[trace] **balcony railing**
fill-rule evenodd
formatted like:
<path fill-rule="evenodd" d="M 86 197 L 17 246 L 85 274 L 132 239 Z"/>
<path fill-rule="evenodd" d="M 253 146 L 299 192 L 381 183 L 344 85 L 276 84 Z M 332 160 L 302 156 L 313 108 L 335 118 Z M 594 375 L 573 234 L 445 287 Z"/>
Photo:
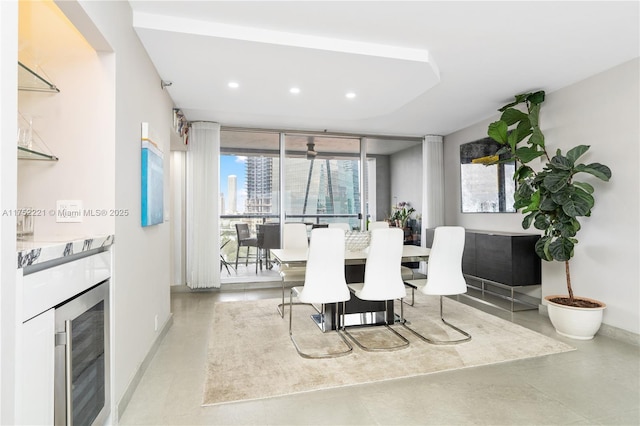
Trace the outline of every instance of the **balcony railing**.
<path fill-rule="evenodd" d="M 354 219 L 359 220 L 359 214 L 292 214 L 290 215 L 285 215 L 285 220 L 291 219 L 294 222 L 302 222 L 310 225 L 315 224 L 319 224 L 335 222 L 339 222 L 339 220 L 329 220 L 332 219 Z M 258 213 L 250 214 L 244 213 L 242 214 L 230 214 L 220 215 L 221 220 L 222 219 L 245 221 L 242 219 L 248 219 L 261 220 L 262 223 L 271 222 L 278 222 L 280 216 L 272 214 L 262 214 Z M 261 223 L 254 221 L 249 221 L 255 223 Z"/>
<path fill-rule="evenodd" d="M 264 223 L 279 223 L 280 216 L 274 214 L 245 213 L 241 214 L 230 214 L 220 215 L 221 222 L 220 232 L 221 250 L 223 258 L 230 263 L 235 263 L 237 248 L 237 238 L 234 224 L 239 222 L 248 223 L 252 233 L 256 234 L 256 225 Z M 321 224 L 327 224 L 333 222 L 347 222 L 358 228 L 354 223 L 359 223 L 359 214 L 294 214 L 285 216 L 285 222 L 301 222 L 311 226 Z"/>

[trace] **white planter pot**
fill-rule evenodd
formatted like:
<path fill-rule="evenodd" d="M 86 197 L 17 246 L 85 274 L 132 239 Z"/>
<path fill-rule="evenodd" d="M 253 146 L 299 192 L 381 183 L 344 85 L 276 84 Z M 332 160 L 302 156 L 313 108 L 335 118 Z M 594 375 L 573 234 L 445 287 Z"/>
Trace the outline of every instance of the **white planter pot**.
<path fill-rule="evenodd" d="M 549 318 L 557 333 L 564 336 L 575 339 L 584 340 L 592 339 L 599 329 L 602 322 L 603 312 L 606 306 L 603 302 L 592 299 L 581 297 L 579 299 L 586 300 L 601 304 L 602 306 L 598 308 L 584 308 L 568 306 L 552 302 L 550 299 L 558 297 L 568 297 L 565 295 L 551 295 L 544 298 L 547 302 Z"/>

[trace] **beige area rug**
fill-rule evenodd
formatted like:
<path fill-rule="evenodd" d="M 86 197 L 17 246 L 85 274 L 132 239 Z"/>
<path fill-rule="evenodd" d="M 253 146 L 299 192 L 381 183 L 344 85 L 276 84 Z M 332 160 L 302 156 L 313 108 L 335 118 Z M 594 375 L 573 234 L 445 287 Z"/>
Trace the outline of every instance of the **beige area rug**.
<path fill-rule="evenodd" d="M 214 318 L 209 339 L 203 403 L 207 405 L 271 397 L 316 390 L 422 375 L 449 370 L 485 365 L 564 352 L 575 349 L 568 345 L 450 299 L 444 299 L 445 319 L 472 334 L 472 341 L 454 345 L 432 345 L 422 341 L 399 325 L 393 326 L 411 342 L 408 348 L 390 352 L 364 352 L 355 345 L 352 354 L 338 358 L 311 360 L 298 356 L 288 334 L 288 308 L 283 320 L 276 311 L 278 299 L 244 302 L 222 302 L 214 305 Z M 325 345 L 339 350 L 340 337 L 334 332 L 322 333 L 309 317 L 314 311 L 310 306 L 294 306 L 294 336 L 305 351 L 323 350 Z M 405 316 L 415 328 L 442 339 L 448 334 L 458 339 L 454 331 L 448 332 L 439 319 L 438 298 L 417 293 L 415 307 L 405 306 Z M 392 334 L 380 327 L 350 329 L 367 342 L 378 340 L 382 335 L 392 338 Z"/>

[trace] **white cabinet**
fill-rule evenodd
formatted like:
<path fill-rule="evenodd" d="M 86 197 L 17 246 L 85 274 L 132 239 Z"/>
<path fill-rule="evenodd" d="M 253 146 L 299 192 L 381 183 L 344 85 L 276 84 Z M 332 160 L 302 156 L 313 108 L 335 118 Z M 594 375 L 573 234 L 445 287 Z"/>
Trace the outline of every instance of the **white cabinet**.
<path fill-rule="evenodd" d="M 25 425 L 52 425 L 54 421 L 54 347 L 55 343 L 54 314 L 54 309 L 50 309 L 22 324 L 21 372 L 19 380 L 20 386 L 19 405 L 20 409 L 19 416 L 19 423 Z"/>
<path fill-rule="evenodd" d="M 59 414 L 65 412 L 64 351 L 62 346 L 56 346 L 56 331 L 64 331 L 55 323 L 70 310 L 65 308 L 80 300 L 85 301 L 87 295 L 93 294 L 91 288 L 104 287 L 111 275 L 111 251 L 100 248 L 98 252 L 87 251 L 84 258 L 78 252 L 72 256 L 64 254 L 58 258 L 49 259 L 41 264 L 32 264 L 17 270 L 17 313 L 21 321 L 16 331 L 16 379 L 15 392 L 16 400 L 15 423 L 21 425 L 43 425 L 64 424 L 64 417 Z M 103 368 L 106 374 L 102 382 L 107 393 L 104 399 L 104 411 L 109 412 L 110 355 L 108 351 L 109 345 L 105 344 L 102 348 L 106 362 Z M 104 302 L 105 316 L 104 327 L 106 331 L 103 340 L 108 343 L 108 285 L 100 294 Z M 74 345 L 82 353 L 87 340 L 80 339 L 84 344 Z M 88 327 L 78 327 L 75 334 L 79 334 Z M 90 304 L 82 308 L 89 309 L 94 305 Z M 39 258 L 44 259 L 44 254 L 40 251 Z M 100 379 L 96 378 L 95 382 L 99 383 Z"/>

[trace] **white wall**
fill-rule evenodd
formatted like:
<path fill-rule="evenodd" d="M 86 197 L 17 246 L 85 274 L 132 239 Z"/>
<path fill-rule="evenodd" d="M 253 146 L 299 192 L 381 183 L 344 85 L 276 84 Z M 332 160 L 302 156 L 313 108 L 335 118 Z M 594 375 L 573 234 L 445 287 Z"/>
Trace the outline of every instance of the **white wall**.
<path fill-rule="evenodd" d="M 591 145 L 591 150 L 581 159 L 586 163 L 599 162 L 610 166 L 613 175 L 610 182 L 604 183 L 594 178 L 588 181 L 594 185 L 596 203 L 591 217 L 581 219 L 582 229 L 577 236 L 580 241 L 575 250 L 575 256 L 571 261 L 571 276 L 575 294 L 600 299 L 608 305 L 604 315 L 604 323 L 636 334 L 640 333 L 639 246 L 640 236 L 639 213 L 640 175 L 638 164 L 640 157 L 640 113 L 639 92 L 640 60 L 636 59 L 566 88 L 548 94 L 541 115 L 541 128 L 545 134 L 547 150 L 554 152 L 558 147 L 564 151 L 578 144 Z M 490 119 L 445 137 L 444 143 L 446 218 L 447 224 L 457 224 L 473 229 L 521 232 L 522 214 L 461 214 L 460 209 L 459 148 L 460 144 L 485 137 L 488 124 L 497 119 L 498 115 Z M 542 295 L 566 293 L 563 264 L 556 262 L 543 262 Z"/>
<path fill-rule="evenodd" d="M 14 142 L 17 132 L 17 92 L 17 76 L 18 14 L 17 2 L 0 1 L 0 26 L 2 33 L 0 40 L 0 117 L 1 121 L 0 130 L 0 196 L 0 210 L 12 210 L 16 208 L 16 172 L 17 168 L 16 149 Z M 17 267 L 16 250 L 15 217 L 11 215 L 0 215 L 0 394 L 0 424 L 13 424 L 15 396 L 16 332 L 17 325 L 15 305 L 16 295 L 16 271 Z"/>
<path fill-rule="evenodd" d="M 382 221 L 388 218 L 390 213 L 392 201 L 391 196 L 391 171 L 390 164 L 391 160 L 389 155 L 377 155 L 375 158 L 375 172 L 376 176 L 375 181 L 375 221 Z"/>
<path fill-rule="evenodd" d="M 418 144 L 407 149 L 395 153 L 390 156 L 391 192 L 391 205 L 401 202 L 408 202 L 416 211 L 411 217 L 415 219 L 417 215 L 422 215 L 422 182 L 423 176 L 422 165 L 422 144 Z M 386 218 L 381 218 L 377 220 L 382 220 Z M 388 209 L 392 208 L 389 205 Z"/>
<path fill-rule="evenodd" d="M 115 145 L 114 132 L 114 100 L 113 79 L 108 56 L 98 55 L 53 2 L 21 2 L 20 6 L 19 45 L 18 59 L 24 64 L 34 68 L 40 66 L 50 80 L 60 89 L 60 94 L 24 91 L 18 93 L 18 108 L 23 117 L 32 119 L 34 130 L 49 148 L 60 160 L 56 162 L 22 160 L 18 161 L 18 206 L 34 208 L 44 213 L 34 217 L 34 240 L 50 240 L 58 238 L 79 238 L 91 235 L 110 234 L 114 232 L 115 216 L 97 213 L 103 210 L 108 212 L 114 208 Z M 80 223 L 58 223 L 52 211 L 56 209 L 56 200 L 81 200 L 83 209 L 96 213 L 84 217 Z"/>
<path fill-rule="evenodd" d="M 131 10 L 127 2 L 103 2 L 79 1 L 80 11 L 76 10 L 72 21 L 79 28 L 87 27 L 87 21 L 98 29 L 113 49 L 115 89 L 114 127 L 115 159 L 114 170 L 115 208 L 128 210 L 132 214 L 115 220 L 115 236 L 113 308 L 115 323 L 113 348 L 115 361 L 114 404 L 119 403 L 165 323 L 170 319 L 170 236 L 168 223 L 142 228 L 140 200 L 140 127 L 142 122 L 148 122 L 154 139 L 164 153 L 165 187 L 165 214 L 169 204 L 169 148 L 173 105 L 167 93 L 160 88 L 160 78 L 133 30 Z M 68 10 L 67 2 L 61 2 L 61 8 Z M 155 330 L 156 316 L 159 328 Z"/>

